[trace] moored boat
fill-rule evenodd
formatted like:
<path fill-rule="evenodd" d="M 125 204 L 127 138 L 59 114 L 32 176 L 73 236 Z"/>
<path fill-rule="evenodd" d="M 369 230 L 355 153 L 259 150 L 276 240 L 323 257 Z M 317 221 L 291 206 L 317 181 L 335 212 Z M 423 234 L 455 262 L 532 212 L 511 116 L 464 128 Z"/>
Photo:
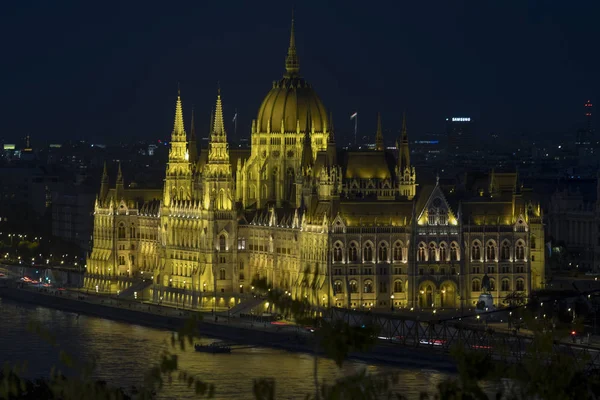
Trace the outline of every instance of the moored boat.
<path fill-rule="evenodd" d="M 211 343 L 213 344 L 205 345 L 195 344 L 195 351 L 199 352 L 212 353 L 214 354 L 219 353 L 231 353 L 231 347 L 225 344 L 221 343 Z"/>

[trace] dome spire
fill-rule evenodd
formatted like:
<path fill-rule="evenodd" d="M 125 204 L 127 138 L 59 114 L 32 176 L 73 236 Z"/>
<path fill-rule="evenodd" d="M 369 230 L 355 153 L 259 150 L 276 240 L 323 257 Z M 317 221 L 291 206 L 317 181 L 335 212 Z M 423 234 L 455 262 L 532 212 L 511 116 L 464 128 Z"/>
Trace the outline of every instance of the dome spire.
<path fill-rule="evenodd" d="M 299 70 L 299 62 L 296 50 L 295 37 L 295 28 L 294 13 L 292 9 L 291 31 L 290 36 L 290 40 L 287 57 L 286 58 L 286 70 L 288 76 L 292 76 L 298 74 Z"/>

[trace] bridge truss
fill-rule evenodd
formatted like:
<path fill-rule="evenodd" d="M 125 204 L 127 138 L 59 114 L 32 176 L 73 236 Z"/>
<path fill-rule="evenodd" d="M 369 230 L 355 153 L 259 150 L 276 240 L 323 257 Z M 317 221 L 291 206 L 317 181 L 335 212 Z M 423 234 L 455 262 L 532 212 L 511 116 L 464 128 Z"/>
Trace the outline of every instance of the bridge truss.
<path fill-rule="evenodd" d="M 481 324 L 473 324 L 455 320 L 447 321 L 421 321 L 417 319 L 400 316 L 362 312 L 340 308 L 330 308 L 325 313 L 324 318 L 331 321 L 342 320 L 353 326 L 374 325 L 378 331 L 378 339 L 400 346 L 405 346 L 447 354 L 455 346 L 460 346 L 465 349 L 489 353 L 494 360 L 510 363 L 520 363 L 535 353 L 529 351 L 534 339 L 530 336 L 495 331 Z M 554 341 L 552 352 L 570 356 L 587 371 L 600 371 L 600 348 L 564 342 Z"/>

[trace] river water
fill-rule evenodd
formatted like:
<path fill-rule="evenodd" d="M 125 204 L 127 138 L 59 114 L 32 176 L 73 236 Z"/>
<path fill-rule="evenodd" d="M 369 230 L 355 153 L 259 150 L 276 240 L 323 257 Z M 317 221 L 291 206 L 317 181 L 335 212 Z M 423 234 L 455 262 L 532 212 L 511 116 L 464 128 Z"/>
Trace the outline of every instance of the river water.
<path fill-rule="evenodd" d="M 171 333 L 168 331 L 65 312 L 37 306 L 31 306 L 0 299 L 0 362 L 20 363 L 28 361 L 27 377 L 48 376 L 51 367 L 58 364 L 59 349 L 50 345 L 27 328 L 30 321 L 36 321 L 56 335 L 58 346 L 81 361 L 98 357 L 95 377 L 107 381 L 110 385 L 128 387 L 141 385 L 144 373 L 157 361 L 161 350 L 168 349 L 179 355 L 180 367 L 216 386 L 216 399 L 252 399 L 252 379 L 264 377 L 276 379 L 276 399 L 300 399 L 313 391 L 313 359 L 310 355 L 266 348 L 248 348 L 221 355 L 197 353 L 189 349 L 183 352 L 170 346 Z M 340 377 L 366 369 L 370 373 L 396 371 L 399 375 L 398 391 L 409 398 L 417 398 L 422 391 L 432 393 L 439 382 L 450 376 L 445 373 L 428 370 L 412 369 L 389 365 L 375 365 L 353 361 L 346 363 L 341 370 L 330 360 L 320 359 L 318 363 L 319 379 L 331 382 Z M 164 399 L 183 399 L 194 398 L 193 392 L 184 385 L 175 382 L 166 385 L 158 397 Z M 200 342 L 210 343 L 210 338 Z"/>

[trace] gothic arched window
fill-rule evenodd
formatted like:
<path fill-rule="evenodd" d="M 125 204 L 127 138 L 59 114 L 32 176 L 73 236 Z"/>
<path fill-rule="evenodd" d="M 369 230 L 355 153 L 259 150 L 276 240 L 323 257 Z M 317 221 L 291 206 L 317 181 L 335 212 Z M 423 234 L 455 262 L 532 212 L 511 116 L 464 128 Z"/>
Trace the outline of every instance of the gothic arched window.
<path fill-rule="evenodd" d="M 525 289 L 524 280 L 521 278 L 520 278 L 516 280 L 516 290 L 519 291 L 524 291 Z"/>
<path fill-rule="evenodd" d="M 525 252 L 524 245 L 523 241 L 518 241 L 516 245 L 516 260 L 521 261 L 523 261 L 525 258 Z"/>
<path fill-rule="evenodd" d="M 225 193 L 223 189 L 222 188 L 219 192 L 218 205 L 218 209 L 224 209 L 225 207 Z"/>
<path fill-rule="evenodd" d="M 417 254 L 418 261 L 424 262 L 425 260 L 426 262 L 426 251 L 424 242 L 419 244 L 418 255 Z"/>
<path fill-rule="evenodd" d="M 441 225 L 447 225 L 448 219 L 448 214 L 447 210 L 443 209 L 439 209 L 438 212 L 438 223 Z"/>
<path fill-rule="evenodd" d="M 428 257 L 429 262 L 433 262 L 436 261 L 436 247 L 434 243 L 430 243 L 429 248 L 429 259 Z"/>
<path fill-rule="evenodd" d="M 219 272 L 219 279 L 221 280 L 225 280 L 226 278 L 226 270 L 223 268 L 221 268 Z"/>
<path fill-rule="evenodd" d="M 351 280 L 349 283 L 350 294 L 351 293 L 356 293 L 358 292 L 358 288 L 357 281 L 355 280 Z"/>
<path fill-rule="evenodd" d="M 388 260 L 388 250 L 387 245 L 383 242 L 381 242 L 379 246 L 379 262 L 387 262 Z"/>
<path fill-rule="evenodd" d="M 219 251 L 226 251 L 226 236 L 223 234 L 219 236 Z"/>
<path fill-rule="evenodd" d="M 373 250 L 372 246 L 370 242 L 368 242 L 365 244 L 364 251 L 364 260 L 365 262 L 369 262 L 373 261 Z"/>
<path fill-rule="evenodd" d="M 357 262 L 358 258 L 358 250 L 357 246 L 355 242 L 352 242 L 349 247 L 348 254 L 348 258 L 350 262 Z"/>
<path fill-rule="evenodd" d="M 505 278 L 501 280 L 501 290 L 504 291 L 510 291 L 510 283 L 509 279 Z"/>
<path fill-rule="evenodd" d="M 126 235 L 125 234 L 125 227 L 123 223 L 121 223 L 118 228 L 118 238 L 121 239 L 125 239 Z"/>
<path fill-rule="evenodd" d="M 447 256 L 446 251 L 447 251 L 445 242 L 440 244 L 439 254 L 439 258 L 441 262 L 445 262 L 447 258 Z"/>
<path fill-rule="evenodd" d="M 334 253 L 333 251 L 334 262 L 341 262 L 343 259 L 343 248 L 341 243 L 340 242 L 336 242 L 334 246 Z"/>
<path fill-rule="evenodd" d="M 505 261 L 510 259 L 510 246 L 508 242 L 506 240 L 504 243 L 503 241 L 501 252 L 501 260 L 503 260 Z"/>
<path fill-rule="evenodd" d="M 496 256 L 496 247 L 494 242 L 493 241 L 489 241 L 487 245 L 487 259 L 488 261 L 492 261 L 495 260 Z"/>
<path fill-rule="evenodd" d="M 396 242 L 394 245 L 393 256 L 393 260 L 396 261 L 402 261 L 403 259 L 402 251 L 402 247 L 400 242 Z"/>
<path fill-rule="evenodd" d="M 364 293 L 372 293 L 373 291 L 373 285 L 372 281 L 368 280 L 364 282 Z"/>
<path fill-rule="evenodd" d="M 480 261 L 481 259 L 481 251 L 479 243 L 477 241 L 473 243 L 472 248 L 472 259 L 475 261 Z"/>
<path fill-rule="evenodd" d="M 394 283 L 394 293 L 402 293 L 403 291 L 403 282 L 400 280 L 396 280 Z"/>
<path fill-rule="evenodd" d="M 428 221 L 429 225 L 435 225 L 436 219 L 436 211 L 434 208 L 430 208 L 428 212 Z"/>
<path fill-rule="evenodd" d="M 474 279 L 472 282 L 472 290 L 473 292 L 477 292 L 481 291 L 481 281 L 478 279 Z"/>
<path fill-rule="evenodd" d="M 343 293 L 343 286 L 341 281 L 338 280 L 334 282 L 333 289 L 333 295 Z"/>
<path fill-rule="evenodd" d="M 450 248 L 450 260 L 453 261 L 458 261 L 458 247 L 457 243 L 453 242 L 452 241 Z"/>

